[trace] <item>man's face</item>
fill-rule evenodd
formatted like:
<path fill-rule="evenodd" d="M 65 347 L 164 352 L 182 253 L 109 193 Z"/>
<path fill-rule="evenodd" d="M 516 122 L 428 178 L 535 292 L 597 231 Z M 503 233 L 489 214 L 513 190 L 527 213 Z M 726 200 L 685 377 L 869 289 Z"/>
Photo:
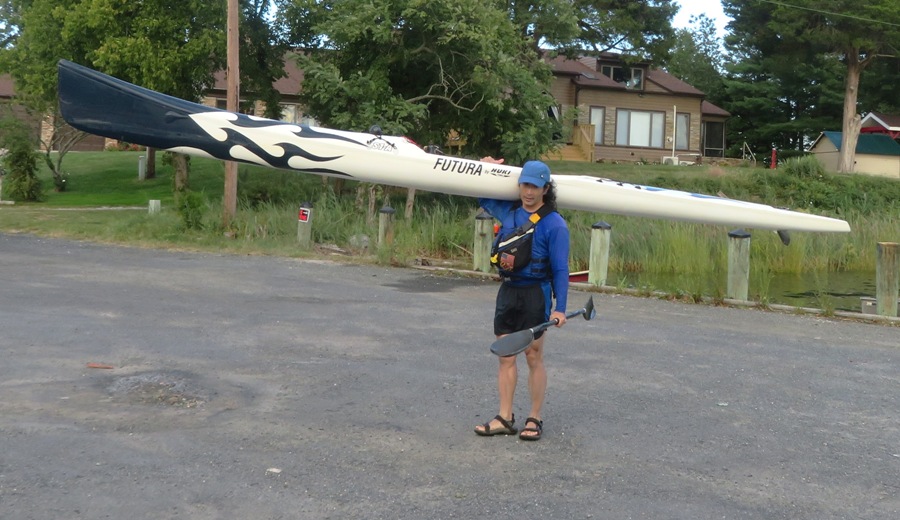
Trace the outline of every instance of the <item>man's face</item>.
<path fill-rule="evenodd" d="M 543 196 L 549 188 L 549 186 L 539 187 L 529 183 L 521 183 L 519 186 L 519 192 L 522 203 L 522 207 L 527 211 L 532 212 L 537 210 L 543 202 Z"/>

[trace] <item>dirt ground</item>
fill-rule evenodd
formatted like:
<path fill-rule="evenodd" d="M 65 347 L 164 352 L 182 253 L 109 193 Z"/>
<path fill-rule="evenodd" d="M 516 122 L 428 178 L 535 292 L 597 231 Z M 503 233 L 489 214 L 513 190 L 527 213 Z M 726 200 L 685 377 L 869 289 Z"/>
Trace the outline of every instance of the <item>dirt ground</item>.
<path fill-rule="evenodd" d="M 496 414 L 496 360 L 489 352 L 495 282 L 405 269 L 347 265 L 336 262 L 155 251 L 0 233 L 0 517 L 4 519 L 445 519 L 449 518 L 648 519 L 883 519 L 900 517 L 900 328 L 835 319 L 594 293 L 598 317 L 547 332 L 548 377 L 544 439 L 529 444 L 514 437 L 478 438 L 471 428 Z M 520 385 L 515 408 L 520 425 L 528 410 L 525 363 L 520 360 Z M 572 291 L 570 308 L 580 306 L 589 294 Z"/>

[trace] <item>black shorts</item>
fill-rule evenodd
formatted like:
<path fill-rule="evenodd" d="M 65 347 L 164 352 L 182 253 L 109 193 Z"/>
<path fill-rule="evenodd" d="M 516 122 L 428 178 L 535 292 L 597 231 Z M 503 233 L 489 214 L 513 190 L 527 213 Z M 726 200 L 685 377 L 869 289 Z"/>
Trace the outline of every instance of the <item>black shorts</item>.
<path fill-rule="evenodd" d="M 549 287 L 543 287 L 550 284 L 541 284 L 525 287 L 516 287 L 503 283 L 500 288 L 497 295 L 494 322 L 494 333 L 498 336 L 527 329 L 548 321 L 551 301 Z M 540 338 L 544 331 L 535 334 L 535 339 Z"/>

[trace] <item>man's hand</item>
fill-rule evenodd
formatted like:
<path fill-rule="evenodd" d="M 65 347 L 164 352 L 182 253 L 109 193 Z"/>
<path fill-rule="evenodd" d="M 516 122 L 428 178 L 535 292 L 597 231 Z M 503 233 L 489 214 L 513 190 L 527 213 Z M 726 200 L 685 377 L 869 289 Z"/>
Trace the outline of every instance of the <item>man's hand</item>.
<path fill-rule="evenodd" d="M 503 164 L 505 161 L 505 159 L 496 159 L 490 156 L 486 156 L 481 159 L 482 162 L 485 162 L 499 164 Z"/>
<path fill-rule="evenodd" d="M 556 327 L 562 327 L 567 321 L 565 313 L 557 311 L 553 311 L 550 317 L 550 320 L 556 319 L 557 321 Z"/>

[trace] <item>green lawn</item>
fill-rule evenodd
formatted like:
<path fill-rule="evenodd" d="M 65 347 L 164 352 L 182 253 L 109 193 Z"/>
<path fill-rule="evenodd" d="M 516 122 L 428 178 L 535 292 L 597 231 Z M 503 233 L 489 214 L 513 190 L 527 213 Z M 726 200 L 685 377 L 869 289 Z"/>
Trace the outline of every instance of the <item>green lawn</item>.
<path fill-rule="evenodd" d="M 46 199 L 38 205 L 50 207 L 117 206 L 146 206 L 149 200 L 161 200 L 165 206 L 173 201 L 172 177 L 173 173 L 172 167 L 163 163 L 163 153 L 157 153 L 157 178 L 142 181 L 138 179 L 139 158 L 146 152 L 70 152 L 64 157 L 63 170 L 68 173 L 66 190 L 62 192 L 54 191 L 49 170 L 44 164 L 38 175 L 44 182 Z M 195 190 L 220 197 L 223 189 L 224 167 L 221 161 L 192 158 L 191 187 Z"/>

